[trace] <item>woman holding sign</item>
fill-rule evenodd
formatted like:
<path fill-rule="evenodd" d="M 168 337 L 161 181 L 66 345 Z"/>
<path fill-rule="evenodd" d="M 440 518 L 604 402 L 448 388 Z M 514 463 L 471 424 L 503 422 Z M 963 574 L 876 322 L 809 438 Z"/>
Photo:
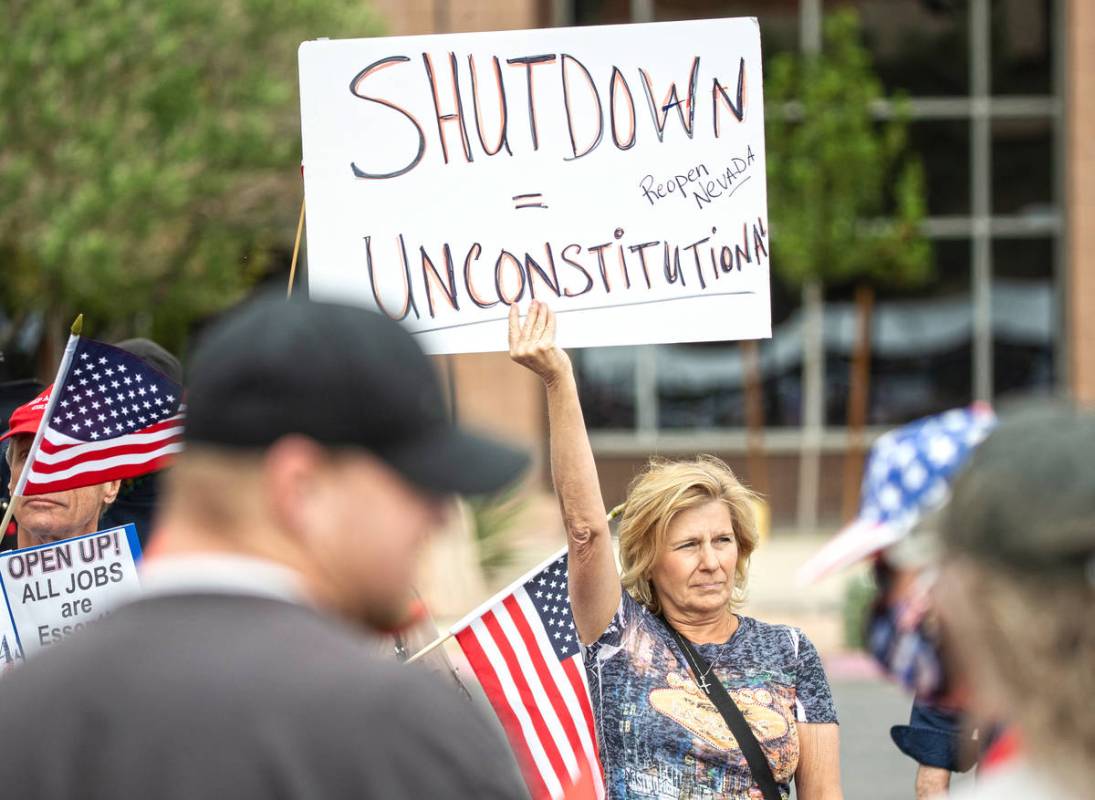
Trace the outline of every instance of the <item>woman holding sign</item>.
<path fill-rule="evenodd" d="M 612 798 L 715 797 L 774 800 L 788 797 L 792 778 L 800 799 L 841 798 L 837 720 L 827 680 L 814 646 L 798 629 L 768 624 L 733 612 L 744 591 L 749 557 L 758 542 L 751 495 L 721 460 L 707 455 L 681 462 L 652 461 L 632 485 L 618 513 L 621 575 L 617 571 L 606 513 L 569 358 L 555 343 L 555 317 L 546 305 L 534 300 L 522 325 L 516 306 L 509 308 L 510 357 L 542 378 L 547 392 L 552 473 L 568 537 L 570 602 L 585 658 L 608 794 Z"/>

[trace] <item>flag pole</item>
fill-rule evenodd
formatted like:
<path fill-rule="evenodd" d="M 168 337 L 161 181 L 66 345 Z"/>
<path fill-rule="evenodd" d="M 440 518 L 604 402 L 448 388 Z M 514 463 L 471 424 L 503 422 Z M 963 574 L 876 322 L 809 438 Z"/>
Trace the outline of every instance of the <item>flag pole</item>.
<path fill-rule="evenodd" d="M 499 598 L 503 598 L 515 591 L 516 587 L 521 586 L 556 560 L 568 550 L 564 547 L 501 590 L 482 603 L 449 628 L 448 632 L 443 634 L 410 657 L 404 663 L 412 663 L 435 649 L 473 621 L 499 602 Z"/>
<path fill-rule="evenodd" d="M 305 200 L 302 196 L 302 200 L 291 261 L 291 267 L 287 290 L 287 299 L 291 298 L 295 281 L 295 277 L 302 234 L 305 217 Z"/>
<path fill-rule="evenodd" d="M 427 655 L 439 647 L 455 635 L 449 631 L 428 644 L 404 661 L 405 665 L 412 663 Z"/>
<path fill-rule="evenodd" d="M 33 462 L 48 423 L 56 406 L 59 394 L 56 390 L 63 382 L 71 365 L 74 352 L 82 331 L 83 315 L 79 314 L 70 329 L 70 336 L 64 351 L 47 405 L 40 422 L 30 449 L 27 454 L 19 481 L 14 489 L 0 525 L 0 536 L 6 531 L 14 512 L 16 498 L 21 497 L 29 475 L 29 467 Z"/>

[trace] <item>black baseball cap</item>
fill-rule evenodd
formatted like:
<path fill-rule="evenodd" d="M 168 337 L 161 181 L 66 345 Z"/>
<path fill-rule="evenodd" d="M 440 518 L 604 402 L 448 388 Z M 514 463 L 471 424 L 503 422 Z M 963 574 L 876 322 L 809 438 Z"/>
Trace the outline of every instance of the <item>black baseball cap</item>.
<path fill-rule="evenodd" d="M 528 464 L 528 456 L 518 449 L 452 424 L 447 415 L 441 389 L 433 366 L 407 331 L 387 317 L 362 307 L 266 295 L 229 312 L 205 333 L 192 359 L 187 390 L 186 439 L 189 443 L 258 450 L 289 434 L 301 434 L 329 447 L 362 447 L 388 463 L 411 482 L 431 492 L 473 494 L 493 492 L 518 478 Z"/>
<path fill-rule="evenodd" d="M 1055 405 L 1040 409 L 1023 411 L 1003 421 L 975 451 L 954 485 L 952 498 L 943 515 L 940 533 L 945 550 L 1021 571 L 1057 574 L 1091 571 L 1095 554 L 1095 414 Z"/>

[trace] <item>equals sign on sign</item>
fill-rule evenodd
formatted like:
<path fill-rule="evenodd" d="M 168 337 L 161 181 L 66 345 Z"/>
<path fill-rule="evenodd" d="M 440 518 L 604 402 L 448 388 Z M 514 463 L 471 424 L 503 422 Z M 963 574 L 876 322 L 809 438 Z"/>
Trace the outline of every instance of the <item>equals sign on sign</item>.
<path fill-rule="evenodd" d="M 543 201 L 543 195 L 540 193 L 529 193 L 527 194 L 520 194 L 512 197 L 516 209 L 531 208 L 549 208 Z"/>

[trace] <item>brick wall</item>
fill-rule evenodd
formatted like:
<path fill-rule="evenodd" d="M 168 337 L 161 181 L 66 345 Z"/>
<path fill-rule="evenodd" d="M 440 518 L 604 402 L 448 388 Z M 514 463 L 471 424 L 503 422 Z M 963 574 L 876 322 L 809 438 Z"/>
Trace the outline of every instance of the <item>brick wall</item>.
<path fill-rule="evenodd" d="M 1067 237 L 1068 267 L 1066 303 L 1070 382 L 1073 396 L 1085 404 L 1095 404 L 1095 3 L 1088 0 L 1071 0 L 1068 4 L 1067 44 L 1068 53 L 1066 109 L 1067 115 L 1066 173 Z"/>
<path fill-rule="evenodd" d="M 503 30 L 542 27 L 546 22 L 546 15 L 549 5 L 539 0 L 372 0 L 372 5 L 386 21 L 387 33 L 395 35 Z"/>
<path fill-rule="evenodd" d="M 765 497 L 772 514 L 772 525 L 776 528 L 795 525 L 798 484 L 798 458 L 796 453 L 782 454 L 770 454 L 767 458 L 767 493 Z M 840 523 L 843 469 L 843 454 L 829 454 L 823 455 L 820 474 L 819 508 L 823 527 L 834 528 Z M 641 470 L 647 459 L 631 457 L 600 457 L 598 461 L 599 476 L 606 506 L 610 508 L 624 499 L 628 484 Z M 712 454 L 724 459 L 743 483 L 751 487 L 758 482 L 750 475 L 747 459 L 744 453 L 716 452 Z"/>

